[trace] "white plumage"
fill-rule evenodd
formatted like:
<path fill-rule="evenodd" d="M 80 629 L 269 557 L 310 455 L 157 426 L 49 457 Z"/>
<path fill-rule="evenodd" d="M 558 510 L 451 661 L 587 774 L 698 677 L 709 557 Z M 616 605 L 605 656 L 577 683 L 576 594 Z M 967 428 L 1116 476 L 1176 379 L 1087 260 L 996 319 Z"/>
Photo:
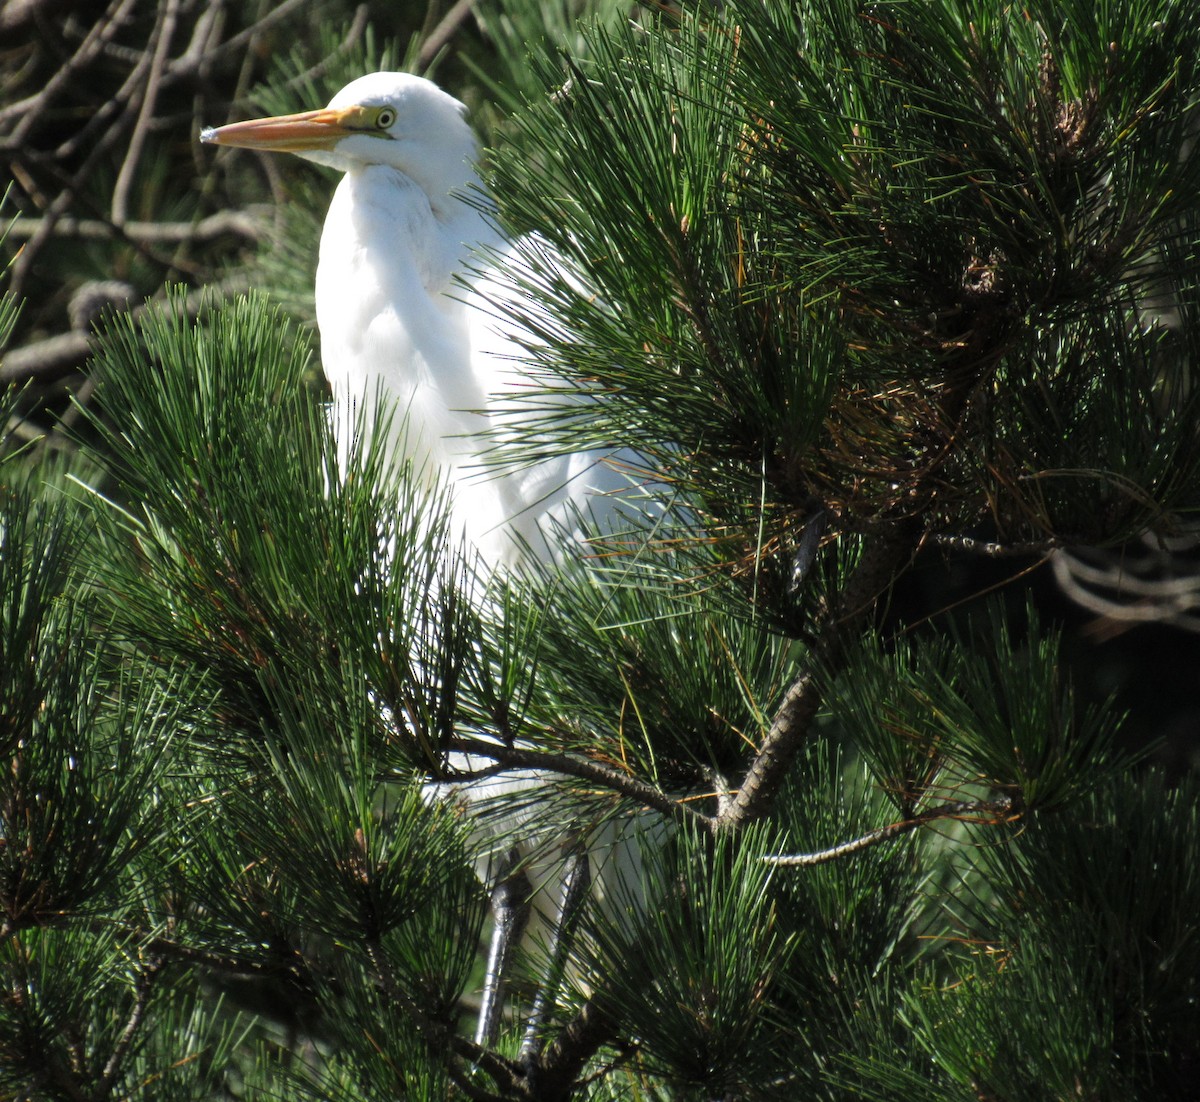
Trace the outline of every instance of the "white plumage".
<path fill-rule="evenodd" d="M 483 471 L 479 458 L 492 444 L 493 413 L 520 382 L 512 358 L 520 343 L 498 329 L 487 306 L 460 281 L 509 247 L 483 209 L 488 201 L 475 167 L 478 147 L 461 103 L 427 80 L 409 74 L 380 72 L 361 77 L 343 88 L 323 110 L 233 124 L 200 134 L 204 142 L 285 151 L 343 170 L 324 225 L 315 285 L 322 363 L 335 397 L 340 435 L 345 439 L 354 409 L 369 409 L 380 389 L 397 408 L 395 441 L 415 463 L 446 475 L 454 486 L 454 521 L 490 567 L 509 566 L 519 558 L 521 541 L 550 557 L 560 528 L 573 529 L 574 510 L 616 512 L 612 496 L 628 483 L 596 453 L 582 453 L 514 472 Z"/>
<path fill-rule="evenodd" d="M 484 210 L 487 200 L 475 168 L 477 145 L 462 104 L 428 81 L 410 74 L 379 72 L 347 84 L 323 110 L 243 122 L 201 132 L 204 142 L 290 152 L 344 171 L 325 221 L 315 284 L 323 367 L 331 385 L 343 450 L 355 409 L 367 409 L 381 392 L 398 407 L 393 444 L 415 462 L 448 476 L 454 488 L 453 521 L 490 567 L 503 568 L 519 560 L 524 545 L 547 559 L 581 512 L 619 514 L 616 494 L 629 480 L 595 453 L 580 453 L 501 475 L 480 470 L 480 454 L 492 445 L 493 415 L 520 385 L 520 337 L 499 332 L 482 297 L 467 291 L 459 281 L 509 248 Z M 560 925 L 568 889 L 559 851 L 578 850 L 575 839 L 545 836 L 521 810 L 475 822 L 479 875 L 494 885 L 498 918 L 515 877 L 535 882 L 534 914 Z M 502 794 L 535 793 L 552 779 L 536 770 L 463 783 L 427 786 L 429 798 L 460 800 L 469 811 Z M 592 857 L 599 893 L 612 878 L 610 859 L 621 853 L 632 874 L 639 867 L 637 845 L 628 832 L 610 823 Z M 462 755 L 451 755 L 450 769 L 470 774 L 472 762 Z M 490 1040 L 497 1023 L 494 1016 L 480 1025 L 480 1041 Z M 492 294 L 505 292 L 485 271 L 481 278 Z M 491 992 L 493 1015 L 498 1013 L 498 994 Z"/>

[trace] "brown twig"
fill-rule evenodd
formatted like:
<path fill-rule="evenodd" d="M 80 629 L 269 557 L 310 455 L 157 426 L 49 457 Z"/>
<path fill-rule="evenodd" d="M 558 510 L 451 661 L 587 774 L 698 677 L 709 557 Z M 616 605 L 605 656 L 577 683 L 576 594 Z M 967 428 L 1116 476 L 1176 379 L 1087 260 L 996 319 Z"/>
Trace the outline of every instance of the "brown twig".
<path fill-rule="evenodd" d="M 19 298 L 23 292 L 24 282 L 41 249 L 52 235 L 59 219 L 64 216 L 94 171 L 96 166 L 120 137 L 125 123 L 132 113 L 131 102 L 125 98 L 125 106 L 118 117 L 93 145 L 79 167 L 63 186 L 44 214 L 42 226 L 16 257 L 11 269 L 10 290 Z M 135 69 L 114 98 L 120 102 L 136 84 L 140 69 Z"/>
<path fill-rule="evenodd" d="M 419 74 L 425 73 L 445 46 L 449 43 L 461 25 L 474 9 L 477 0 L 458 0 L 425 39 L 418 54 L 414 71 Z"/>
<path fill-rule="evenodd" d="M 846 647 L 860 623 L 915 552 L 920 536 L 911 523 L 898 523 L 889 530 L 872 537 L 838 601 L 829 607 L 814 629 L 815 644 L 810 664 L 793 682 L 785 694 L 756 757 L 727 808 L 713 821 L 717 829 L 736 829 L 765 813 L 811 729 L 824 695 L 824 679 L 841 665 Z"/>
<path fill-rule="evenodd" d="M 158 99 L 164 67 L 176 26 L 179 0 L 167 0 L 159 6 L 159 17 L 152 36 L 154 45 L 144 87 L 141 93 L 138 114 L 112 193 L 111 202 L 111 216 L 114 223 L 121 225 L 126 221 L 129 191 L 136 173 L 148 130 Z"/>
<path fill-rule="evenodd" d="M 94 24 L 75 52 L 58 70 L 37 93 L 0 109 L 0 127 L 13 118 L 21 120 L 5 143 L 12 148 L 18 148 L 27 141 L 30 132 L 42 115 L 44 107 L 61 89 L 69 86 L 71 81 L 102 51 L 104 46 L 119 30 L 125 18 L 135 5 L 136 0 L 113 0 L 105 14 Z"/>
<path fill-rule="evenodd" d="M 85 240 L 103 240 L 119 238 L 140 243 L 169 244 L 185 241 L 209 241 L 228 235 L 258 240 L 268 231 L 266 219 L 251 211 L 221 211 L 194 222 L 167 222 L 129 221 L 118 225 L 107 219 L 65 216 L 56 220 L 53 231 L 57 237 Z M 29 239 L 42 232 L 44 219 L 36 217 L 18 217 L 9 224 L 9 237 L 15 240 Z"/>
<path fill-rule="evenodd" d="M 122 1065 L 142 1025 L 156 978 L 161 967 L 161 961 L 152 961 L 138 973 L 135 982 L 135 1002 L 129 1017 L 109 1056 L 94 1094 L 98 1099 L 108 1095 L 121 1071 Z"/>
<path fill-rule="evenodd" d="M 1013 801 L 1006 796 L 995 800 L 957 801 L 941 805 L 907 819 L 869 832 L 857 838 L 820 851 L 791 855 L 767 855 L 761 858 L 763 862 L 780 867 L 805 867 L 824 863 L 854 855 L 883 842 L 900 836 L 934 822 L 949 819 L 961 819 L 985 816 L 987 821 L 995 821 L 997 817 L 1007 820 L 1013 811 Z"/>
<path fill-rule="evenodd" d="M 205 64 L 211 64 L 225 55 L 239 50 L 247 46 L 272 25 L 288 17 L 298 9 L 314 2 L 314 0 L 286 0 L 273 6 L 250 26 L 230 37 L 226 42 L 203 53 L 194 53 L 191 45 L 178 59 L 168 64 L 164 80 L 167 87 L 179 80 L 192 77 Z"/>
<path fill-rule="evenodd" d="M 566 754 L 516 747 L 510 747 L 477 739 L 459 738 L 452 741 L 450 749 L 496 762 L 495 766 L 473 772 L 462 778 L 467 781 L 494 775 L 498 772 L 510 769 L 531 768 L 592 781 L 680 822 L 697 822 L 710 827 L 714 821 L 690 805 L 631 775 L 599 762 Z"/>

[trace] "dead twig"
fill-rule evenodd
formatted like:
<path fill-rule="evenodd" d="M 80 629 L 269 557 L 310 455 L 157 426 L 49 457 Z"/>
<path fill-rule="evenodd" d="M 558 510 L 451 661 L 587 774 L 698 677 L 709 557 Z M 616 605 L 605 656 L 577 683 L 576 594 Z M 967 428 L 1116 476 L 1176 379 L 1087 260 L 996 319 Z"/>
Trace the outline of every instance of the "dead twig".
<path fill-rule="evenodd" d="M 472 12 L 475 6 L 476 0 L 457 0 L 423 42 L 416 61 L 415 71 L 419 74 L 425 73 L 443 49 L 452 39 L 460 26 Z"/>
<path fill-rule="evenodd" d="M 126 221 L 129 193 L 144 146 L 148 127 L 153 117 L 159 94 L 164 67 L 176 26 L 179 0 L 166 0 L 159 8 L 158 21 L 152 36 L 154 44 L 144 88 L 141 93 L 138 114 L 112 193 L 111 204 L 111 219 L 119 225 Z"/>
<path fill-rule="evenodd" d="M 118 225 L 106 219 L 85 219 L 67 215 L 58 219 L 52 229 L 57 237 L 85 240 L 103 240 L 119 238 L 141 243 L 170 244 L 182 241 L 209 241 L 225 236 L 238 236 L 257 241 L 268 232 L 268 222 L 257 210 L 242 211 L 222 211 L 195 222 L 163 222 L 131 221 Z M 9 235 L 12 240 L 27 240 L 42 232 L 44 218 L 18 217 L 10 224 Z"/>

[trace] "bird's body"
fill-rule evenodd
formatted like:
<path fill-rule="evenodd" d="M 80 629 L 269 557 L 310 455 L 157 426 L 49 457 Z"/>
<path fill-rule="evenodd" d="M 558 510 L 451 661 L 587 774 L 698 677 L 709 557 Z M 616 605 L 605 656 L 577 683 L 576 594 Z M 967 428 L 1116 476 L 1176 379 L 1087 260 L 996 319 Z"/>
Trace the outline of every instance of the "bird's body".
<path fill-rule="evenodd" d="M 610 516 L 620 515 L 615 494 L 628 480 L 596 453 L 582 452 L 498 475 L 483 468 L 479 458 L 492 447 L 493 411 L 506 406 L 521 383 L 517 362 L 526 343 L 520 334 L 499 331 L 485 294 L 470 291 L 463 279 L 492 280 L 480 267 L 511 249 L 484 210 L 487 200 L 475 168 L 477 145 L 462 104 L 422 78 L 400 73 L 374 73 L 347 84 L 323 110 L 233 124 L 200 134 L 205 142 L 291 152 L 344 171 L 325 220 L 315 284 L 322 362 L 335 399 L 335 423 L 344 452 L 353 424 L 381 395 L 395 406 L 392 445 L 400 457 L 449 480 L 453 487 L 453 520 L 489 567 L 506 568 L 528 553 L 553 560 L 556 546 L 598 502 Z M 578 832 L 547 834 L 518 809 L 505 814 L 476 818 L 477 868 L 494 890 L 498 932 L 513 925 L 500 919 L 503 900 L 527 905 L 561 931 L 570 900 L 590 879 Z M 537 770 L 471 780 L 472 762 L 452 754 L 446 769 L 466 779 L 426 786 L 429 799 L 459 801 L 469 812 L 507 794 L 533 800 L 554 778 Z M 480 1039 L 489 1041 L 496 1027 L 500 995 L 491 991 L 491 1011 L 481 1015 Z M 636 845 L 613 837 L 606 843 L 608 855 L 626 850 L 635 859 Z M 609 864 L 605 856 L 595 862 L 598 872 Z"/>
<path fill-rule="evenodd" d="M 480 458 L 493 447 L 494 412 L 504 405 L 516 382 L 512 358 L 521 354 L 521 336 L 500 332 L 489 308 L 465 281 L 488 282 L 487 265 L 511 248 L 486 212 L 487 197 L 476 170 L 477 143 L 462 104 L 425 79 L 402 73 L 374 73 L 351 82 L 321 111 L 234 124 L 201 133 L 204 141 L 292 152 L 344 171 L 331 203 L 322 234 L 316 281 L 316 301 L 322 363 L 334 396 L 338 430 L 344 451 L 356 414 L 369 413 L 382 394 L 395 410 L 392 440 L 397 456 L 452 483 L 454 523 L 491 568 L 511 567 L 529 547 L 542 557 L 550 556 L 561 531 L 574 528 L 574 516 L 623 488 L 628 481 L 596 452 L 581 452 L 508 473 L 485 469 Z"/>
<path fill-rule="evenodd" d="M 404 174 L 388 166 L 370 165 L 348 171 L 336 190 L 323 231 L 316 280 L 317 313 L 323 366 L 334 396 L 338 435 L 345 448 L 357 414 L 371 414 L 380 395 L 393 405 L 393 444 L 419 469 L 447 478 L 454 488 L 454 509 L 460 531 L 492 567 L 510 564 L 515 553 L 504 533 L 506 519 L 516 511 L 505 478 L 487 478 L 479 465 L 480 446 L 492 425 L 487 410 L 493 381 L 474 344 L 469 307 L 454 279 L 465 271 L 467 246 L 451 244 L 456 235 L 478 240 L 487 227 L 480 214 L 459 201 L 455 220 L 439 221 L 424 191 Z"/>

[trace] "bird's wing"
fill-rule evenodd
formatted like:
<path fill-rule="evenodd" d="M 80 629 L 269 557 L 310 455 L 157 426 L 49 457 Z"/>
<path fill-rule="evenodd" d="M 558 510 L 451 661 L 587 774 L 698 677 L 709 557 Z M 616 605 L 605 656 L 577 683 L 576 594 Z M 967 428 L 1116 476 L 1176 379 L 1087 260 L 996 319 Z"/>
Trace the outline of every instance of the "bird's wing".
<path fill-rule="evenodd" d="M 475 476 L 506 484 L 506 496 L 517 508 L 506 520 L 512 534 L 542 557 L 554 558 L 564 538 L 579 537 L 585 529 L 612 531 L 626 526 L 631 513 L 644 511 L 648 495 L 640 488 L 645 465 L 631 449 L 588 449 L 547 458 L 533 465 L 517 466 Z M 520 419 L 520 399 L 546 380 L 532 380 L 527 367 L 541 341 L 532 327 L 519 325 L 515 319 L 538 309 L 528 289 L 537 280 L 520 278 L 528 253 L 537 255 L 539 264 L 556 264 L 554 251 L 543 241 L 535 238 L 504 246 L 476 267 L 467 296 L 475 372 L 487 399 L 493 427 Z M 554 332 L 553 319 L 535 316 L 535 327 Z M 559 261 L 560 276 L 570 282 L 578 282 Z M 548 396 L 542 402 L 556 400 Z"/>

